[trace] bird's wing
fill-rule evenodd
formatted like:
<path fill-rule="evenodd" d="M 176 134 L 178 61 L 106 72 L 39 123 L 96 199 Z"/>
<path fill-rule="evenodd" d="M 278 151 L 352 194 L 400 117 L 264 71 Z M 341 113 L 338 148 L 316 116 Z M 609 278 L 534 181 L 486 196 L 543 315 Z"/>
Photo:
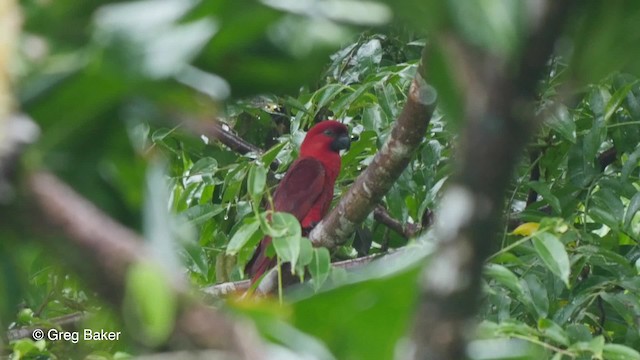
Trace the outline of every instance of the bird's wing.
<path fill-rule="evenodd" d="M 314 158 L 301 158 L 292 165 L 278 187 L 273 198 L 275 211 L 292 213 L 300 222 L 304 218 L 314 205 L 324 190 L 325 182 L 325 172 L 324 167 L 320 161 Z"/>

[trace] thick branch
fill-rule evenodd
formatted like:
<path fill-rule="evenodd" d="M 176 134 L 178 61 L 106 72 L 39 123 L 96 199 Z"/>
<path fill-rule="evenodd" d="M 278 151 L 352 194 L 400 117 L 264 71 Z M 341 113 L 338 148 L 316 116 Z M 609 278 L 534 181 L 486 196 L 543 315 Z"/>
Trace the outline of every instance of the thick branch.
<path fill-rule="evenodd" d="M 128 267 L 134 263 L 148 258 L 147 250 L 143 247 L 144 240 L 134 232 L 117 223 L 50 173 L 44 172 L 37 172 L 27 177 L 27 185 L 31 193 L 33 200 L 42 214 L 48 228 L 64 234 L 74 248 L 78 248 L 91 259 L 90 263 L 101 270 L 95 275 L 101 277 L 100 281 L 109 284 L 105 289 L 122 289 Z M 120 298 L 123 294 L 116 293 L 115 298 Z"/>
<path fill-rule="evenodd" d="M 242 280 L 235 282 L 228 282 L 214 285 L 202 289 L 203 293 L 207 294 L 213 298 L 219 298 L 234 293 L 242 293 L 248 290 L 250 286 L 250 280 Z M 393 250 L 383 254 L 375 254 L 353 259 L 332 263 L 332 267 L 348 270 L 360 267 L 370 263 L 375 260 L 380 259 L 380 260 L 399 256 L 402 250 Z M 277 284 L 277 271 L 270 271 L 262 281 L 266 284 Z M 258 289 L 257 293 L 271 293 L 275 290 L 275 286 L 269 285 L 262 286 L 262 282 L 261 284 L 262 288 Z"/>
<path fill-rule="evenodd" d="M 531 3 L 529 35 L 518 60 L 507 59 L 499 58 L 462 41 L 459 37 L 450 34 L 436 38 L 455 67 L 453 73 L 458 74 L 458 83 L 465 94 L 465 112 L 467 123 L 460 141 L 461 148 L 457 171 L 441 202 L 441 207 L 436 219 L 435 234 L 439 241 L 437 250 L 423 273 L 421 302 L 413 336 L 416 346 L 415 359 L 465 359 L 466 340 L 479 302 L 482 267 L 487 256 L 495 245 L 492 241 L 497 233 L 503 205 L 503 195 L 520 154 L 537 124 L 534 120 L 534 102 L 538 84 L 572 1 L 548 0 Z"/>
<path fill-rule="evenodd" d="M 345 195 L 341 199 L 339 203 L 310 234 L 310 238 L 314 245 L 332 248 L 345 242 L 354 231 L 356 225 L 362 222 L 380 201 L 401 174 L 408 164 L 414 152 L 423 140 L 432 114 L 435 108 L 435 91 L 425 81 L 425 66 L 426 50 L 410 87 L 407 101 L 386 142 L 376 154 L 370 165 L 356 180 Z"/>
<path fill-rule="evenodd" d="M 133 263 L 151 260 L 140 236 L 116 222 L 51 174 L 44 172 L 36 172 L 28 176 L 27 185 L 34 200 L 48 226 L 48 232 L 60 233 L 67 242 L 64 246 L 70 250 L 77 249 L 81 250 L 85 264 L 91 266 L 92 272 L 80 271 L 78 273 L 85 276 L 90 283 L 108 283 L 97 288 L 108 299 L 117 306 L 121 304 L 124 291 L 126 272 Z M 224 349 L 245 359 L 262 358 L 259 342 L 252 327 L 232 322 L 220 313 L 193 300 L 184 284 L 172 283 L 172 289 L 178 299 L 179 305 L 174 337 L 180 343 L 198 347 Z M 49 237 L 42 237 L 43 241 L 62 241 Z"/>

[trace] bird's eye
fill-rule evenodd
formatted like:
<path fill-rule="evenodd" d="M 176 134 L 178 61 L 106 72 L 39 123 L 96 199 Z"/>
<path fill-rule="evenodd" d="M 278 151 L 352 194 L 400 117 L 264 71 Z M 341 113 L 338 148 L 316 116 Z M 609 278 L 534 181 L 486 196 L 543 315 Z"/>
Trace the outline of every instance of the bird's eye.
<path fill-rule="evenodd" d="M 325 130 L 323 133 L 326 135 L 330 136 L 334 136 L 334 134 L 333 130 L 329 129 Z"/>

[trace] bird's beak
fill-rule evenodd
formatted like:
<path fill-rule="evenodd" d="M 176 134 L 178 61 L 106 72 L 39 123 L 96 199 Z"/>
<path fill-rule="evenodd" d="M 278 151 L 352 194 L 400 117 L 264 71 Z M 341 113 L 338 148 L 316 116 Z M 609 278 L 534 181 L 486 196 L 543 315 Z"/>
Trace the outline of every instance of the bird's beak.
<path fill-rule="evenodd" d="M 337 152 L 341 150 L 348 150 L 350 147 L 350 136 L 347 134 L 341 134 L 336 137 L 331 143 L 331 148 L 332 150 Z"/>

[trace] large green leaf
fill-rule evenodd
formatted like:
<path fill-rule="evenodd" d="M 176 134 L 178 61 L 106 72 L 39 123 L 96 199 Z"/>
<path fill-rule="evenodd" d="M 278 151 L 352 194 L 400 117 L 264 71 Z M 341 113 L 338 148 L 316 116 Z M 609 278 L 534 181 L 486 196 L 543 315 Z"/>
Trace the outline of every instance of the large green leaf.
<path fill-rule="evenodd" d="M 231 238 L 227 246 L 226 250 L 227 254 L 234 255 L 244 247 L 247 242 L 259 232 L 260 228 L 260 222 L 253 218 L 250 218 L 241 225 Z"/>
<path fill-rule="evenodd" d="M 294 303 L 294 325 L 302 330 L 323 340 L 338 359 L 392 359 L 399 340 L 404 336 L 411 323 L 411 317 L 416 299 L 418 268 L 382 278 L 363 281 L 327 291 Z"/>
<path fill-rule="evenodd" d="M 568 255 L 563 244 L 554 234 L 547 232 L 536 232 L 532 240 L 535 249 L 538 255 L 548 269 L 562 280 L 568 288 L 569 285 L 570 264 Z"/>
<path fill-rule="evenodd" d="M 295 268 L 299 258 L 301 246 L 301 228 L 297 219 L 292 214 L 281 212 L 277 212 L 272 214 L 270 228 L 273 244 L 277 254 L 283 262 L 290 262 L 291 264 L 292 272 Z"/>

